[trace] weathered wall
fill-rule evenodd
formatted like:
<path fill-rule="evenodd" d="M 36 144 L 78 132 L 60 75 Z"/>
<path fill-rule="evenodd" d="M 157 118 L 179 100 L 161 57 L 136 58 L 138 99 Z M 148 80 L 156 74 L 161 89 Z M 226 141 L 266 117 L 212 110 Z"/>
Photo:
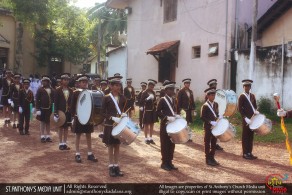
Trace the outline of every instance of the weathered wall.
<path fill-rule="evenodd" d="M 280 17 L 267 28 L 262 34 L 262 40 L 261 38 L 262 46 L 264 47 L 282 44 L 283 41 L 283 39 L 286 44 L 288 41 L 292 41 L 292 21 L 291 23 L 292 17 L 292 8 L 289 9 L 289 10 Z"/>
<path fill-rule="evenodd" d="M 4 42 L 0 42 L 0 47 L 8 48 L 9 49 L 8 58 L 8 62 L 6 66 L 10 68 L 11 69 L 13 69 L 15 58 L 15 48 L 16 42 L 15 44 L 16 30 L 16 22 L 14 18 L 10 15 L 0 15 L 0 19 L 1 23 L 0 30 L 1 35 L 5 37 L 9 42 L 9 43 Z"/>
<path fill-rule="evenodd" d="M 190 0 L 178 1 L 177 21 L 163 24 L 163 6 L 161 6 L 160 1 L 154 0 L 132 0 L 129 6 L 132 7 L 132 13 L 128 17 L 128 76 L 133 78 L 133 85 L 138 88 L 141 81 L 146 81 L 150 78 L 158 80 L 158 63 L 153 56 L 145 54 L 147 50 L 157 44 L 169 41 L 180 40 L 178 63 L 178 68 L 176 68 L 175 81 L 180 85 L 182 85 L 181 81 L 185 78 L 191 77 L 192 81 L 191 87 L 194 92 L 196 98 L 203 99 L 207 81 L 213 78 L 218 80 L 218 87 L 222 88 L 224 80 L 224 61 L 225 39 L 225 31 L 226 23 L 225 19 L 226 7 L 226 1 L 220 1 Z M 234 5 L 235 1 L 229 1 L 228 22 L 228 34 L 227 51 L 229 51 L 233 37 L 233 31 L 232 24 L 234 24 Z M 208 48 L 210 43 L 219 43 L 219 55 L 214 57 L 208 57 Z M 201 46 L 201 57 L 196 59 L 192 59 L 192 46 Z"/>
<path fill-rule="evenodd" d="M 284 70 L 282 75 L 282 45 L 279 46 L 269 47 L 261 49 L 257 53 L 257 58 L 256 63 L 254 69 L 252 78 L 254 82 L 252 86 L 252 92 L 255 93 L 257 99 L 260 99 L 260 97 L 264 97 L 273 100 L 273 94 L 276 92 L 280 94 L 284 108 L 292 108 L 292 100 L 291 102 L 292 95 L 292 91 L 290 88 L 292 81 L 292 65 L 291 58 L 285 57 L 283 66 Z M 239 51 L 238 55 L 237 70 L 237 94 L 240 94 L 243 90 L 241 82 L 244 79 L 248 78 L 249 60 L 249 51 L 243 52 Z M 281 81 L 283 76 L 283 82 Z"/>
<path fill-rule="evenodd" d="M 127 47 L 123 47 L 109 54 L 108 61 L 108 77 L 110 77 L 114 76 L 115 73 L 120 73 L 123 77 L 122 82 L 123 80 L 123 85 L 125 85 L 126 78 L 128 78 L 127 71 Z"/>

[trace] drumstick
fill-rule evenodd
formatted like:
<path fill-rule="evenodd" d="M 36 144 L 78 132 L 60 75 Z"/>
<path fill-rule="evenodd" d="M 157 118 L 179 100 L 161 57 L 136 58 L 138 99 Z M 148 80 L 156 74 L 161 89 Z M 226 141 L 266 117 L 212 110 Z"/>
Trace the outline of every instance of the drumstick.
<path fill-rule="evenodd" d="M 282 108 L 281 107 L 279 101 L 280 97 L 278 93 L 274 93 L 273 95 L 274 97 L 274 101 L 275 99 L 278 109 Z"/>

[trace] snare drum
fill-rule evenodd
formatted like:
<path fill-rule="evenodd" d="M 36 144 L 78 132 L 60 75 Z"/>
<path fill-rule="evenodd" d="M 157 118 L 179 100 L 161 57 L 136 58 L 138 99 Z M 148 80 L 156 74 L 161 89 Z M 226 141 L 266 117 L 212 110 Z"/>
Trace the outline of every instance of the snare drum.
<path fill-rule="evenodd" d="M 230 117 L 231 116 L 236 112 L 237 106 L 237 99 L 238 101 L 237 95 L 234 91 L 230 90 L 224 90 L 218 89 L 216 92 L 215 99 L 214 101 L 218 103 L 219 107 L 219 115 Z"/>
<path fill-rule="evenodd" d="M 119 123 L 113 128 L 112 132 L 112 136 L 120 140 L 122 144 L 123 143 L 128 145 L 130 144 L 135 140 L 138 135 L 140 131 L 140 129 L 138 125 L 131 121 L 132 120 L 128 117 L 123 117 Z"/>
<path fill-rule="evenodd" d="M 85 125 L 89 123 L 92 124 L 99 124 L 103 122 L 104 118 L 101 113 L 102 101 L 102 100 L 104 96 L 103 92 L 98 90 L 97 91 L 83 90 L 79 95 L 77 101 L 77 117 L 79 121 L 82 125 Z"/>
<path fill-rule="evenodd" d="M 221 119 L 217 121 L 217 125 L 212 129 L 212 134 L 222 142 L 227 142 L 231 140 L 231 139 L 235 137 L 236 131 L 235 127 L 231 124 L 229 122 L 227 119 L 221 118 L 223 119 Z"/>
<path fill-rule="evenodd" d="M 181 144 L 185 143 L 190 139 L 189 132 L 189 128 L 187 125 L 187 121 L 183 118 L 179 118 L 174 121 L 170 123 L 167 124 L 166 129 L 167 132 L 171 138 L 171 141 L 175 144 Z"/>
<path fill-rule="evenodd" d="M 272 128 L 272 123 L 270 119 L 267 119 L 265 115 L 261 114 L 256 114 L 258 115 L 254 115 L 250 120 L 251 120 L 250 126 L 249 124 L 250 129 L 254 131 L 259 135 L 265 135 L 271 132 Z"/>

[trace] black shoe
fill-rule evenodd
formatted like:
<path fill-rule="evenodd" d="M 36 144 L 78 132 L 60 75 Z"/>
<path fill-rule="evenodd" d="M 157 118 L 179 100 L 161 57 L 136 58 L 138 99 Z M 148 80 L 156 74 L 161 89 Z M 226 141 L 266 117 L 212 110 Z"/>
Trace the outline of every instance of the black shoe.
<path fill-rule="evenodd" d="M 211 159 L 207 159 L 206 162 L 207 165 L 212 166 L 217 166 L 217 164 Z"/>
<path fill-rule="evenodd" d="M 89 154 L 87 160 L 89 160 L 93 162 L 98 162 L 97 158 L 95 158 L 95 157 L 92 153 L 90 156 Z"/>
<path fill-rule="evenodd" d="M 59 145 L 59 150 L 64 150 L 64 145 Z"/>
<path fill-rule="evenodd" d="M 145 143 L 149 145 L 150 144 L 150 140 L 146 140 Z"/>
<path fill-rule="evenodd" d="M 113 166 L 111 167 L 109 167 L 109 175 L 112 177 L 116 177 L 117 176 Z"/>
<path fill-rule="evenodd" d="M 169 167 L 173 170 L 178 170 L 177 166 L 176 168 L 171 162 L 169 165 Z"/>
<path fill-rule="evenodd" d="M 16 124 L 13 124 L 13 129 L 16 129 Z"/>
<path fill-rule="evenodd" d="M 243 158 L 249 160 L 253 160 L 254 158 L 249 154 L 243 154 Z"/>
<path fill-rule="evenodd" d="M 17 124 L 16 127 L 19 128 L 19 124 Z"/>
<path fill-rule="evenodd" d="M 148 142 L 151 144 L 157 145 L 156 144 L 152 139 Z"/>
<path fill-rule="evenodd" d="M 4 122 L 4 124 L 7 124 L 8 123 L 6 119 Z"/>
<path fill-rule="evenodd" d="M 188 142 L 193 142 L 192 139 L 189 139 Z"/>
<path fill-rule="evenodd" d="M 44 138 L 41 138 L 41 142 L 44 143 L 46 142 L 46 138 L 42 137 Z"/>
<path fill-rule="evenodd" d="M 46 142 L 52 142 L 52 139 L 49 137 L 47 137 L 46 140 Z"/>
<path fill-rule="evenodd" d="M 70 150 L 70 147 L 66 145 L 63 145 L 63 149 L 66 150 Z"/>
<path fill-rule="evenodd" d="M 251 152 L 250 155 L 253 159 L 257 159 L 258 157 L 253 155 Z"/>
<path fill-rule="evenodd" d="M 124 176 L 123 172 L 121 171 L 120 170 L 119 166 L 114 166 L 113 169 L 116 175 L 116 176 L 120 176 L 120 177 Z"/>
<path fill-rule="evenodd" d="M 210 159 L 217 165 L 219 165 L 221 164 L 217 161 L 216 161 L 214 157 Z"/>
<path fill-rule="evenodd" d="M 220 145 L 216 144 L 216 150 L 222 151 L 223 149 Z"/>
<path fill-rule="evenodd" d="M 81 163 L 81 156 L 79 155 L 75 155 L 75 160 L 77 163 Z"/>
<path fill-rule="evenodd" d="M 171 171 L 172 169 L 169 165 L 165 164 L 161 164 L 161 168 L 167 171 Z"/>
<path fill-rule="evenodd" d="M 99 138 L 103 139 L 104 134 L 102 132 L 100 135 L 99 133 Z"/>

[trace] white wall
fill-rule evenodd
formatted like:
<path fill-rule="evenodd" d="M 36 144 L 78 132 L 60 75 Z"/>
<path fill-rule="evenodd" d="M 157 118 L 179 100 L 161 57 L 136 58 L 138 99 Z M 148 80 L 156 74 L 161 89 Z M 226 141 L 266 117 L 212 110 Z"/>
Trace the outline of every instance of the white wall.
<path fill-rule="evenodd" d="M 160 6 L 160 1 L 154 0 L 149 0 L 145 1 L 139 0 L 132 0 L 129 6 L 132 7 L 132 13 L 128 17 L 128 71 L 129 77 L 133 77 L 133 83 L 134 87 L 139 87 L 139 83 L 150 78 L 158 80 L 158 63 L 153 56 L 145 54 L 147 50 L 157 44 L 169 41 L 180 40 L 178 63 L 178 67 L 176 70 L 176 81 L 180 86 L 182 79 L 189 77 L 192 79 L 191 87 L 194 92 L 195 98 L 203 99 L 205 90 L 207 86 L 207 81 L 214 78 L 218 80 L 218 87 L 222 88 L 223 84 L 224 66 L 225 34 L 225 26 L 226 0 L 219 1 L 211 0 L 212 1 L 198 0 L 178 0 L 178 10 L 177 21 L 163 24 L 163 6 Z M 229 51 L 233 34 L 232 26 L 235 18 L 234 5 L 235 1 L 229 1 L 229 6 L 228 19 L 229 17 L 227 51 Z M 219 55 L 215 57 L 208 57 L 208 50 L 209 44 L 219 42 Z M 197 59 L 192 59 L 192 46 L 201 45 L 201 58 Z"/>
<path fill-rule="evenodd" d="M 127 77 L 127 47 L 123 47 L 109 54 L 108 61 L 108 77 L 110 77 L 114 76 L 115 73 L 120 73 L 123 77 L 122 82 L 123 80 L 123 86 L 125 86 L 125 82 Z"/>
<path fill-rule="evenodd" d="M 273 97 L 273 93 L 279 93 L 281 98 L 280 101 L 284 108 L 292 109 L 292 101 L 291 103 L 292 95 L 292 91 L 290 90 L 292 81 L 292 64 L 291 59 L 284 60 L 284 78 L 282 84 L 281 61 L 281 50 L 279 49 L 274 55 L 266 54 L 268 55 L 263 54 L 264 58 L 261 59 L 257 58 L 255 68 L 253 72 L 253 78 L 252 93 L 256 94 L 256 99 L 260 99 L 262 97 L 270 99 L 274 102 Z M 249 58 L 249 53 L 245 52 L 238 55 L 237 73 L 237 94 L 243 93 L 243 88 L 241 82 L 244 79 L 248 78 Z M 271 60 L 272 58 L 277 60 Z"/>

